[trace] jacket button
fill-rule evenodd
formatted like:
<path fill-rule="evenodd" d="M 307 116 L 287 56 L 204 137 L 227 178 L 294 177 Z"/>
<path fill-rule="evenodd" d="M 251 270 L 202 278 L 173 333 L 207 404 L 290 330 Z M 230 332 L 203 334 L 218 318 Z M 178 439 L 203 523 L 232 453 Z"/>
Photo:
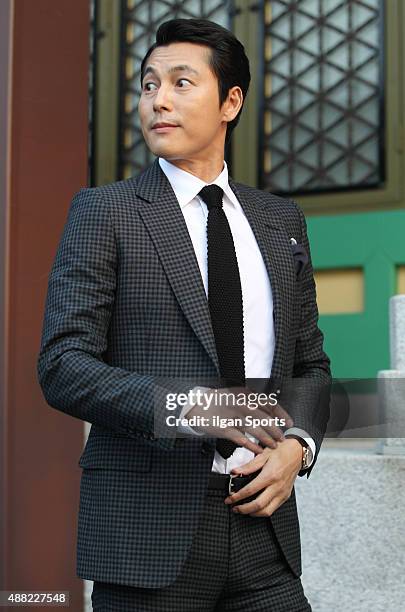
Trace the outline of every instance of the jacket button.
<path fill-rule="evenodd" d="M 205 442 L 202 443 L 201 452 L 204 456 L 205 455 L 209 454 L 210 450 L 210 446 L 209 443 Z"/>

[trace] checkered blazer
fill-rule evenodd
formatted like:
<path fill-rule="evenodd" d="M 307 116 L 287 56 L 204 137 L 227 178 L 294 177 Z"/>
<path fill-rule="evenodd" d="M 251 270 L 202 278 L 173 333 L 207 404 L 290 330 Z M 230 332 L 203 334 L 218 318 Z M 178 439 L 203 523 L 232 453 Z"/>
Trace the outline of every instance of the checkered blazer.
<path fill-rule="evenodd" d="M 202 379 L 218 376 L 218 361 L 205 291 L 186 223 L 170 184 L 156 160 L 141 176 L 94 188 L 81 189 L 73 199 L 49 279 L 38 367 L 39 381 L 47 402 L 53 407 L 92 424 L 88 440 L 78 463 L 82 469 L 78 524 L 77 573 L 80 578 L 143 587 L 164 587 L 175 580 L 190 548 L 200 514 L 215 451 L 215 440 L 176 436 L 176 429 L 165 430 L 163 398 L 172 381 L 189 389 Z M 329 361 L 322 349 L 323 337 L 317 326 L 316 296 L 311 263 L 297 276 L 290 241 L 291 236 L 309 252 L 305 221 L 300 208 L 292 201 L 235 182 L 230 178 L 229 183 L 241 204 L 257 240 L 270 278 L 274 302 L 275 348 L 272 375 L 283 395 L 284 382 L 293 378 L 300 384 L 289 389 L 287 407 L 296 425 L 310 432 L 319 450 L 329 414 L 316 399 L 318 384 L 329 380 Z M 295 575 L 301 574 L 299 527 L 294 493 L 268 520 Z M 156 426 L 164 428 L 156 436 Z"/>

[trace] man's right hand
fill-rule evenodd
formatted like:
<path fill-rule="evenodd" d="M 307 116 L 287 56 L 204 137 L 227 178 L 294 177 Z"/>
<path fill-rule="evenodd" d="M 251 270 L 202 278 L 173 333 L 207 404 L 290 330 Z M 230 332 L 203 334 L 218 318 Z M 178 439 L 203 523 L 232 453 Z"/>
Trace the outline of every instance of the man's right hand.
<path fill-rule="evenodd" d="M 249 434 L 258 440 L 264 447 L 277 448 L 277 443 L 284 440 L 283 432 L 277 420 L 283 419 L 282 423 L 289 427 L 293 426 L 293 421 L 288 414 L 273 398 L 266 403 L 262 402 L 256 408 L 249 407 L 249 399 L 252 393 L 257 394 L 247 387 L 228 387 L 230 388 L 210 389 L 206 388 L 196 395 L 197 403 L 183 415 L 189 422 L 193 417 L 197 417 L 198 424 L 191 422 L 190 426 L 196 431 L 215 438 L 225 438 L 232 441 L 238 446 L 242 446 L 258 455 L 263 451 L 262 447 L 245 434 Z"/>

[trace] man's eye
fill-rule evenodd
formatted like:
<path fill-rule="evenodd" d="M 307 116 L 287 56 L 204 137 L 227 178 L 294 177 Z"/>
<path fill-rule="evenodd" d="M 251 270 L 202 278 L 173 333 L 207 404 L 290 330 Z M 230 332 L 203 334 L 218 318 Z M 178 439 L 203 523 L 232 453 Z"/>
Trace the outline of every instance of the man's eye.
<path fill-rule="evenodd" d="M 151 82 L 148 82 L 144 83 L 143 88 L 146 91 L 153 91 L 157 89 L 157 85 L 155 83 Z M 185 83 L 185 85 L 189 85 L 191 83 L 188 79 L 184 78 L 180 78 L 182 79 L 178 79 L 177 84 Z M 184 84 L 180 86 L 184 88 Z"/>

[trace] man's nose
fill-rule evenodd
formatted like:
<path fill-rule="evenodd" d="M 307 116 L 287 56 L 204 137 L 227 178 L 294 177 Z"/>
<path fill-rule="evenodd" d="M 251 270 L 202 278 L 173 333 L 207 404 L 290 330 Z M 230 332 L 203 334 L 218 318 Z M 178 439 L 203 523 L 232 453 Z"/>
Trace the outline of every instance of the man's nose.
<path fill-rule="evenodd" d="M 171 87 L 167 86 L 161 85 L 157 91 L 155 97 L 154 96 L 153 108 L 156 112 L 162 109 L 162 108 L 167 109 L 172 109 L 172 100 L 170 88 Z"/>

